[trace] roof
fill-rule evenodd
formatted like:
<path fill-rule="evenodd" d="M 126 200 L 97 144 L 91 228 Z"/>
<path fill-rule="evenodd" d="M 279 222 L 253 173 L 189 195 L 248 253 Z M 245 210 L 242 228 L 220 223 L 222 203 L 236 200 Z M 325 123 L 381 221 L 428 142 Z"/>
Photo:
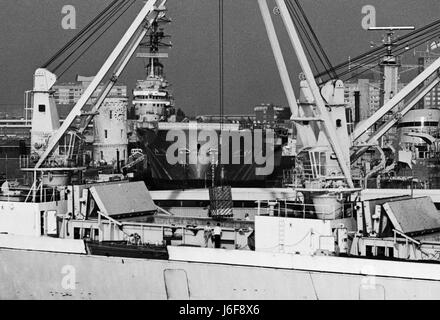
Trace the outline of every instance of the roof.
<path fill-rule="evenodd" d="M 395 229 L 406 234 L 422 233 L 428 231 L 440 229 L 440 215 L 430 197 L 421 197 L 419 198 L 405 199 L 386 202 L 383 206 Z"/>
<path fill-rule="evenodd" d="M 129 183 L 109 184 L 91 187 L 90 190 L 100 210 L 104 213 L 110 216 L 129 214 L 136 214 L 156 211 L 156 207 L 147 188 L 143 182 L 131 182 Z"/>

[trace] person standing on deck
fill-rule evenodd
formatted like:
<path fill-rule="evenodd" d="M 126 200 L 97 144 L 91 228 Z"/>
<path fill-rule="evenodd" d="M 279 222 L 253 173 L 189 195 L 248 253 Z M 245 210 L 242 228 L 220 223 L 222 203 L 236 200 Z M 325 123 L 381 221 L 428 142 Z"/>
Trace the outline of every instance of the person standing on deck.
<path fill-rule="evenodd" d="M 213 233 L 214 237 L 215 248 L 220 248 L 221 246 L 221 242 L 222 230 L 220 226 L 220 223 L 217 223 L 217 225 L 214 229 Z"/>
<path fill-rule="evenodd" d="M 204 234 L 205 248 L 208 248 L 209 246 L 209 240 L 211 239 L 212 235 L 212 230 L 210 224 L 210 222 L 208 222 L 204 229 Z"/>

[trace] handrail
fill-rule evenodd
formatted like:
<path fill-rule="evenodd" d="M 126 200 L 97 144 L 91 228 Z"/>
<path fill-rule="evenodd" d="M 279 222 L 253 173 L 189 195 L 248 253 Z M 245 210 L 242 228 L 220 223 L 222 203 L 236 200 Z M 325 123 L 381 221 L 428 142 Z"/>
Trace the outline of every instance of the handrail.
<path fill-rule="evenodd" d="M 421 245 L 421 242 L 414 239 L 408 236 L 402 232 L 398 230 L 394 229 L 393 228 L 394 236 L 394 243 L 396 243 L 396 234 L 398 234 L 405 238 L 406 239 L 418 245 Z"/>

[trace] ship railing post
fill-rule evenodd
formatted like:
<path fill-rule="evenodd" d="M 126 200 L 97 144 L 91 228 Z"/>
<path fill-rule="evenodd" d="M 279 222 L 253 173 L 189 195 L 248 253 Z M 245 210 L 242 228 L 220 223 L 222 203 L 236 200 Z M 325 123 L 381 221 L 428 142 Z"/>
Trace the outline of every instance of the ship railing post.
<path fill-rule="evenodd" d="M 101 214 L 100 210 L 99 212 L 98 210 L 98 225 L 99 233 L 99 237 L 98 241 L 101 242 L 103 241 L 104 227 L 102 223 Z"/>
<path fill-rule="evenodd" d="M 185 244 L 185 227 L 182 226 L 182 243 Z"/>
<path fill-rule="evenodd" d="M 43 171 L 41 171 L 41 176 L 40 191 L 39 189 L 40 193 L 40 202 L 43 202 Z"/>
<path fill-rule="evenodd" d="M 5 164 L 6 180 L 8 179 L 8 156 L 6 153 L 5 158 Z"/>
<path fill-rule="evenodd" d="M 409 257 L 409 242 L 407 237 L 406 239 L 406 259 L 410 258 Z"/>
<path fill-rule="evenodd" d="M 35 180 L 34 182 L 31 187 L 31 188 L 28 193 L 27 196 L 28 197 L 26 197 L 24 202 L 27 202 L 29 198 L 35 187 Z"/>
<path fill-rule="evenodd" d="M 33 202 L 36 202 L 36 196 L 37 180 L 37 173 L 34 169 L 34 183 L 32 193 L 33 191 Z"/>

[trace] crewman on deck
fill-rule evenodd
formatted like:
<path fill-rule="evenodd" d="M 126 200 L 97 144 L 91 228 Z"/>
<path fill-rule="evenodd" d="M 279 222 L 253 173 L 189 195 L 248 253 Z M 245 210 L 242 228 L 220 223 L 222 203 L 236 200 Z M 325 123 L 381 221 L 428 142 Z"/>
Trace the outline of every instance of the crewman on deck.
<path fill-rule="evenodd" d="M 222 230 L 220 226 L 220 223 L 217 223 L 217 225 L 214 229 L 213 234 L 214 238 L 215 248 L 221 248 L 221 242 Z"/>

